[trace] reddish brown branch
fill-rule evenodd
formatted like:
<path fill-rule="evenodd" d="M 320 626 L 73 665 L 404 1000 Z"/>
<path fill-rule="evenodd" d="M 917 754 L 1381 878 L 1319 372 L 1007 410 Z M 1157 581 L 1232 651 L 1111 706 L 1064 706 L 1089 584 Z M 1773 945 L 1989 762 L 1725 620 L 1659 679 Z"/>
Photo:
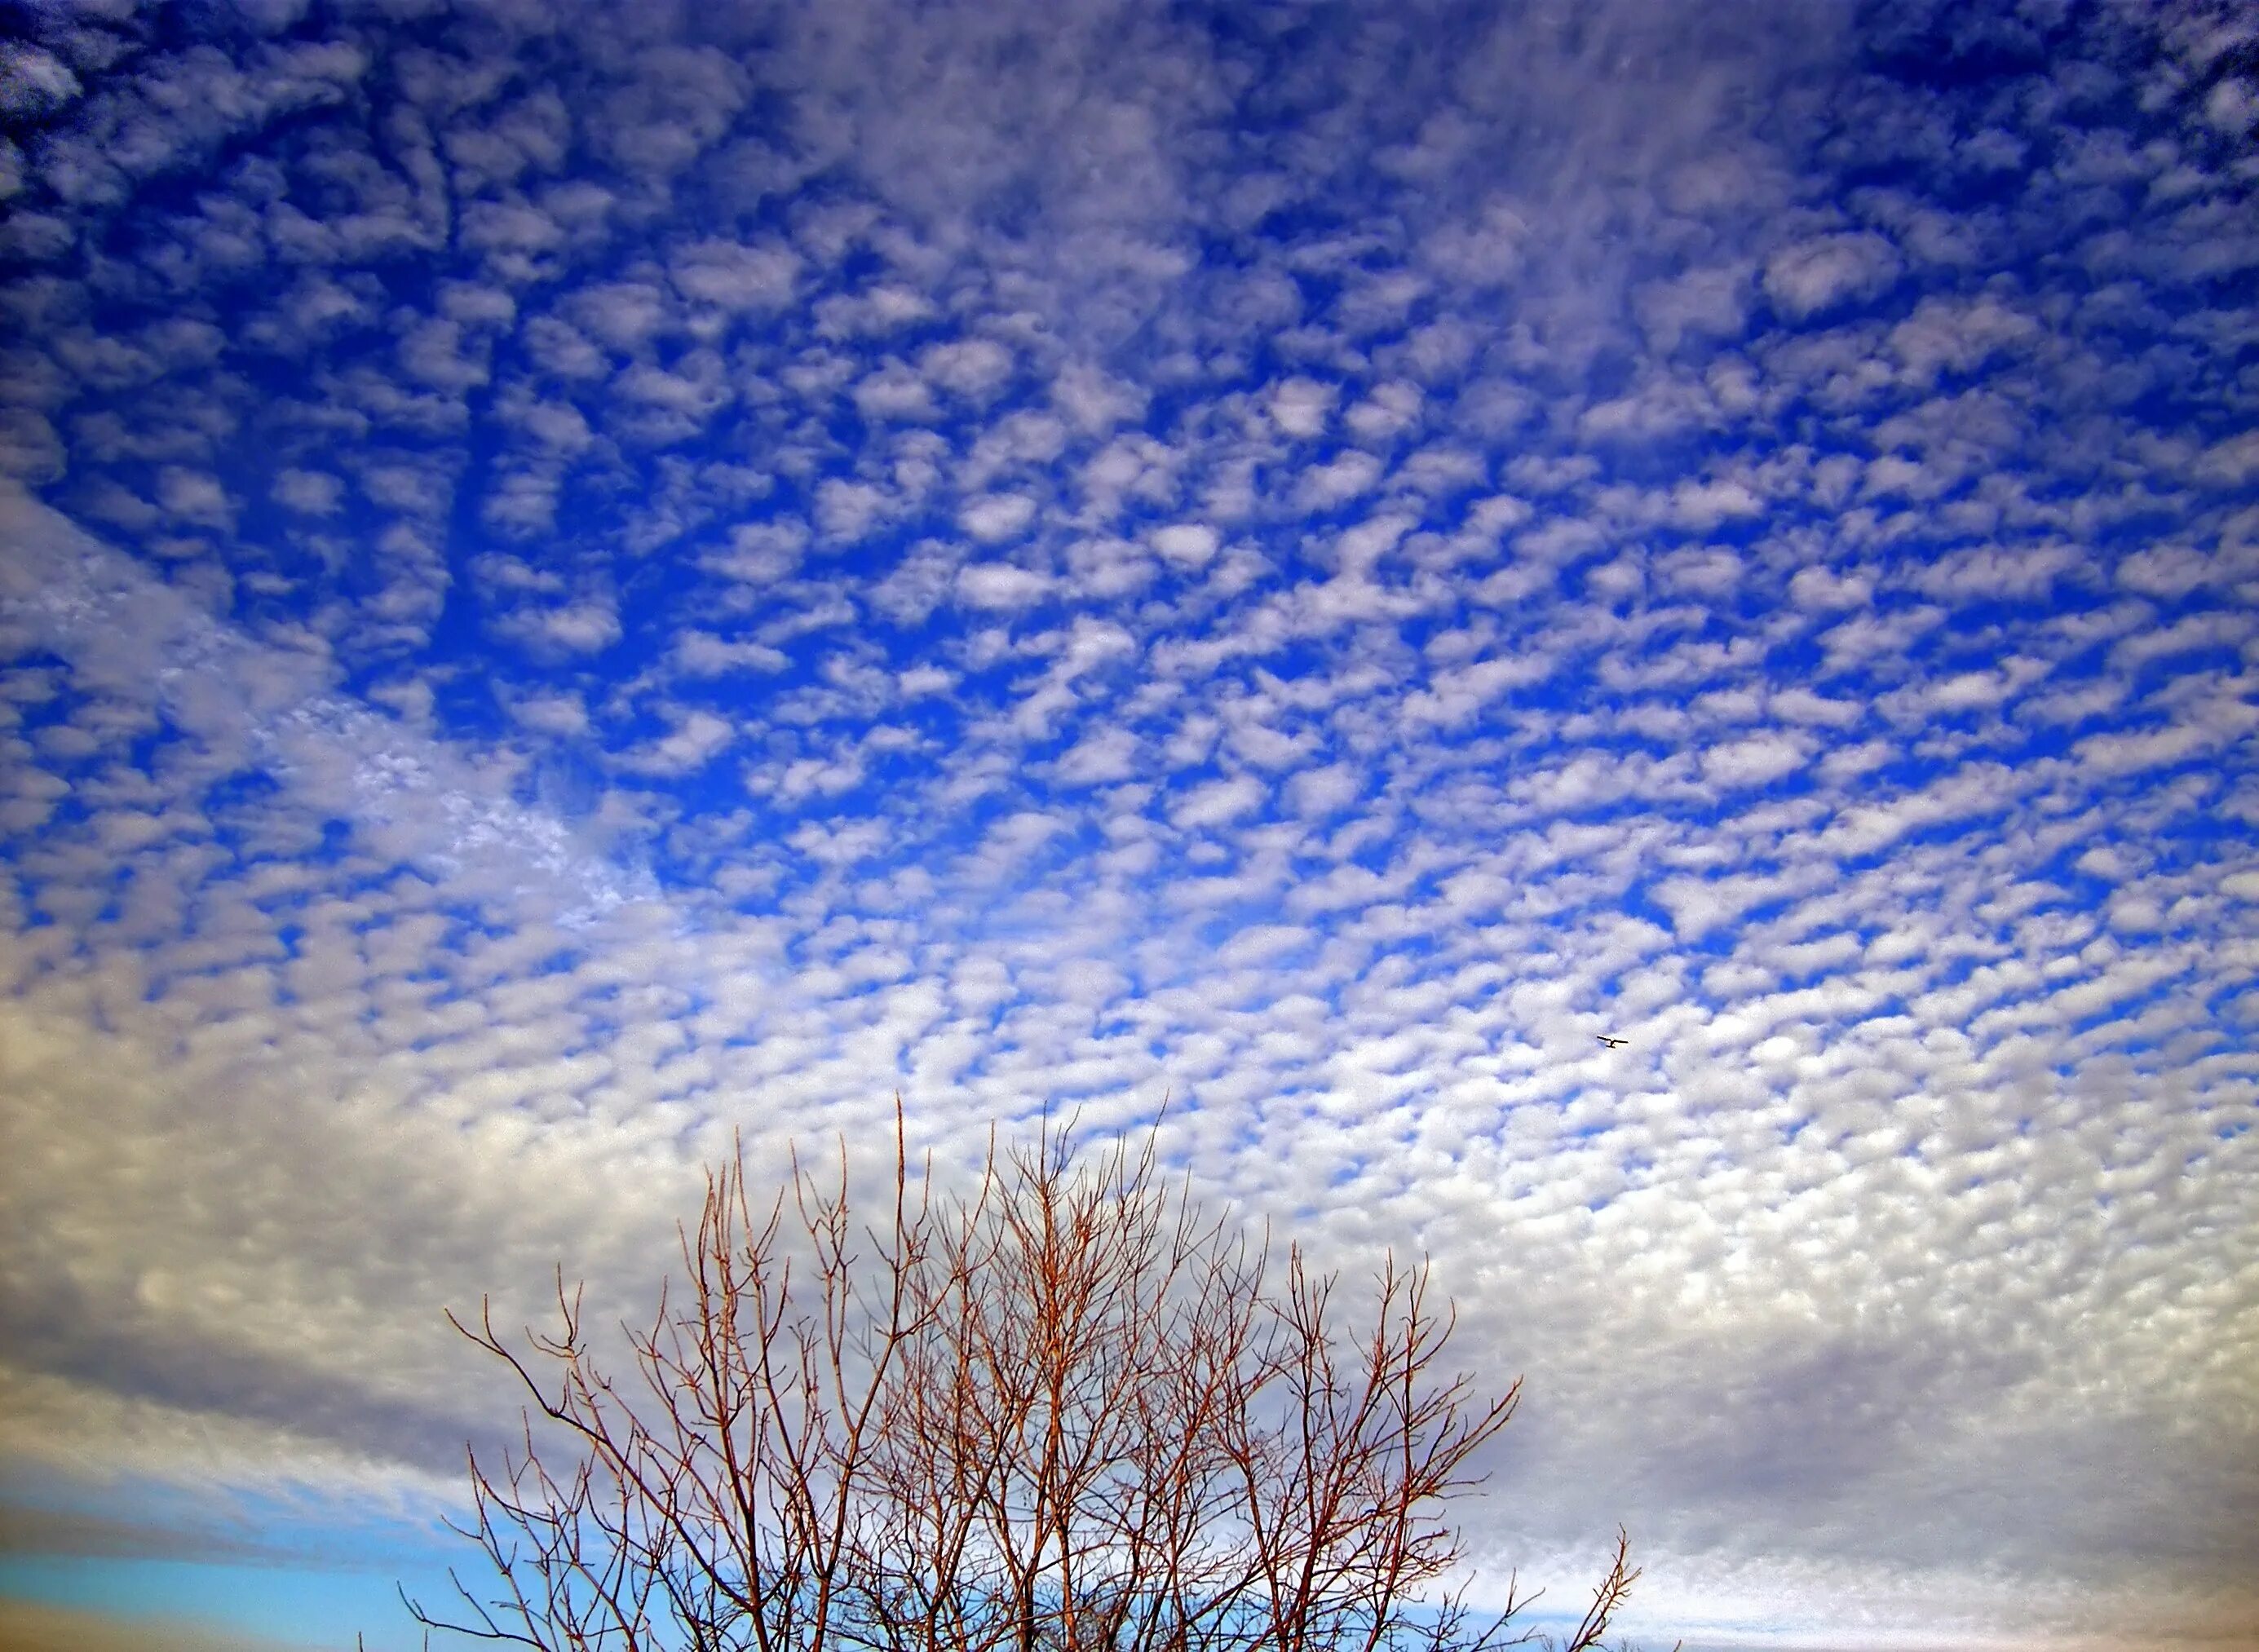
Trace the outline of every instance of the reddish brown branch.
<path fill-rule="evenodd" d="M 1520 1385 L 1486 1396 L 1442 1364 L 1456 1321 L 1434 1299 L 1429 1269 L 1382 1263 L 1362 1330 L 1343 1335 L 1339 1283 L 1289 1247 L 1274 1287 L 1268 1240 L 1249 1241 L 1161 1175 L 1155 1136 L 1085 1161 L 1050 1123 L 1031 1149 L 990 1152 L 980 1180 L 961 1198 L 936 1194 L 929 1166 L 913 1164 L 898 1100 L 892 1184 L 873 1222 L 859 1221 L 845 1150 L 822 1180 L 797 1158 L 765 1213 L 752 1202 L 743 1148 L 709 1177 L 700 1220 L 681 1237 L 687 1293 L 628 1340 L 643 1382 L 632 1404 L 596 1366 L 583 1332 L 581 1300 L 557 1278 L 558 1330 L 511 1343 L 495 1331 L 489 1303 L 458 1331 L 506 1368 L 528 1403 L 522 1446 L 493 1468 L 474 1458 L 472 1540 L 487 1552 L 502 1585 L 490 1601 L 462 1590 L 467 1634 L 542 1648 L 751 1648 L 771 1652 L 1482 1652 L 1501 1645 L 1523 1599 L 1480 1624 L 1455 1593 L 1427 1599 L 1462 1559 L 1444 1506 L 1479 1485 L 1476 1457 L 1513 1416 Z M 1614 1563 L 1564 1652 L 1593 1652 L 1636 1578 L 1621 1532 Z M 565 1448 L 550 1467 L 533 1417 Z"/>

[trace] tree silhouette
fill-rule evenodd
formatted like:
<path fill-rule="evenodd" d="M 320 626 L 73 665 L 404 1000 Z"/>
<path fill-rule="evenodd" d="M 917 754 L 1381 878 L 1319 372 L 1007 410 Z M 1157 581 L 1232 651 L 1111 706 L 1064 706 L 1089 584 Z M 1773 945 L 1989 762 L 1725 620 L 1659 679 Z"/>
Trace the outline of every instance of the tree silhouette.
<path fill-rule="evenodd" d="M 1470 1461 L 1514 1414 L 1520 1383 L 1491 1395 L 1438 1367 L 1454 1324 L 1422 1266 L 1381 1263 L 1371 1300 L 1349 1324 L 1335 1278 L 1201 1211 L 1184 1183 L 1160 1175 L 1151 1136 L 1083 1162 L 1064 1132 L 988 1157 L 971 1192 L 947 1195 L 911 1169 L 898 1109 L 892 1184 L 879 1221 L 858 1219 L 843 1144 L 837 1177 L 816 1178 L 799 1160 L 765 1205 L 752 1199 L 743 1152 L 709 1176 L 701 1218 L 681 1242 L 686 1286 L 665 1292 L 648 1332 L 630 1334 L 639 1381 L 618 1387 L 592 1358 L 579 1296 L 558 1283 L 559 1330 L 505 1342 L 487 1307 L 462 1333 L 511 1371 L 530 1398 L 521 1444 L 494 1467 L 473 1454 L 474 1538 L 500 1580 L 485 1594 L 461 1583 L 455 1619 L 410 1607 L 425 1626 L 541 1648 L 638 1652 L 1474 1652 L 1536 1641 L 1510 1584 L 1504 1613 L 1477 1615 L 1457 1590 L 1429 1594 L 1462 1557 L 1443 1506 L 1479 1483 Z M 1620 1531 L 1613 1563 L 1560 1652 L 1596 1648 L 1635 1577 Z"/>

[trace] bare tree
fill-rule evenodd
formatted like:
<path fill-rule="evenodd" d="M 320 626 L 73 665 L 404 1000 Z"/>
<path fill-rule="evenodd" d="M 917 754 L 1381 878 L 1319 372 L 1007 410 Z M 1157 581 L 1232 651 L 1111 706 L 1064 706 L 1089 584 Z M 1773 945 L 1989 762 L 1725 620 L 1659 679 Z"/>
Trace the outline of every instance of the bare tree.
<path fill-rule="evenodd" d="M 1478 1617 L 1458 1592 L 1429 1593 L 1461 1558 L 1443 1506 L 1479 1482 L 1470 1461 L 1513 1415 L 1520 1383 L 1493 1395 L 1439 1371 L 1454 1315 L 1436 1301 L 1428 1269 L 1383 1263 L 1370 1301 L 1350 1324 L 1334 1278 L 1202 1214 L 1185 1183 L 1161 1177 L 1151 1137 L 1082 1163 L 1063 1133 L 988 1158 L 972 1193 L 949 1197 L 911 1170 L 899 1114 L 888 1208 L 866 1222 L 851 1203 L 844 1146 L 836 1177 L 818 1178 L 800 1162 L 765 1206 L 751 1198 L 743 1155 L 711 1175 L 697 1228 L 683 1233 L 684 1290 L 664 1294 L 648 1332 L 630 1333 L 639 1382 L 618 1388 L 593 1360 L 578 1293 L 558 1287 L 560 1328 L 512 1347 L 487 1309 L 460 1331 L 510 1370 L 531 1399 L 521 1445 L 493 1467 L 472 1455 L 474 1538 L 501 1579 L 487 1594 L 459 1583 L 461 1619 L 414 1612 L 427 1627 L 562 1652 L 1477 1652 L 1544 1639 L 1514 1625 L 1527 1599 Z M 1635 1577 L 1620 1532 L 1614 1563 L 1560 1652 L 1595 1648 Z"/>

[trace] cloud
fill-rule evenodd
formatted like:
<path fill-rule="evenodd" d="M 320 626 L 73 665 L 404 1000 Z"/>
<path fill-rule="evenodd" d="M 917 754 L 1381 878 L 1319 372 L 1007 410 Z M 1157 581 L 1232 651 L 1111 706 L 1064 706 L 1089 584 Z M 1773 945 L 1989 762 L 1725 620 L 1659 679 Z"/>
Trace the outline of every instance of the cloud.
<path fill-rule="evenodd" d="M 1178 523 L 1156 529 L 1151 538 L 1155 550 L 1167 561 L 1182 566 L 1200 567 L 1214 559 L 1220 543 L 1215 529 L 1201 523 Z"/>
<path fill-rule="evenodd" d="M 1015 538 L 1023 533 L 1037 516 L 1037 502 L 1024 495 L 1001 494 L 985 495 L 968 502 L 959 513 L 959 523 L 969 535 L 984 543 L 999 543 Z"/>
<path fill-rule="evenodd" d="M 800 258 L 788 248 L 749 246 L 725 240 L 709 240 L 691 246 L 678 255 L 669 274 L 676 288 L 688 299 L 731 311 L 775 308 L 790 299 L 801 265 Z"/>
<path fill-rule="evenodd" d="M 289 509 L 303 516 L 323 516 L 335 514 L 345 490 L 341 480 L 333 475 L 310 470 L 286 469 L 277 473 L 272 489 L 273 498 Z"/>
<path fill-rule="evenodd" d="M 958 587 L 966 603 L 977 609 L 1009 609 L 1025 607 L 1043 600 L 1052 587 L 1048 576 L 1008 564 L 989 564 L 967 566 L 958 573 Z"/>
<path fill-rule="evenodd" d="M 13 121 L 36 120 L 53 115 L 83 95 L 82 84 L 68 66 L 51 53 L 29 41 L 18 39 L 0 45 L 0 117 Z"/>
<path fill-rule="evenodd" d="M 1889 286 L 1899 274 L 1904 263 L 1888 240 L 1878 233 L 1862 231 L 1814 237 L 1782 249 L 1767 260 L 1761 282 L 1767 296 L 1785 317 L 1800 321 L 1851 301 L 1871 298 Z"/>
<path fill-rule="evenodd" d="M 496 631 L 540 657 L 562 657 L 600 652 L 621 639 L 622 627 L 616 606 L 602 597 L 590 597 L 556 606 L 524 604 L 497 616 L 493 623 Z"/>
<path fill-rule="evenodd" d="M 638 1310 L 704 1161 L 740 1129 L 763 1167 L 789 1136 L 875 1140 L 899 1091 L 940 1164 L 1066 1099 L 1101 1132 L 1169 1111 L 1161 1144 L 1215 1202 L 1284 1224 L 1351 1289 L 1382 1249 L 1422 1250 L 1458 1301 L 1469 1368 L 1529 1376 L 1492 1499 L 1464 1508 L 1479 1555 L 1568 1586 L 1621 1518 L 1647 1563 L 1639 1635 L 1718 1644 L 2142 1637 L 2249 1613 L 2251 1392 L 2226 1239 L 2248 1200 L 2253 680 L 2252 464 L 2231 370 L 2250 327 L 2241 50 L 2194 9 L 1712 14 L 1614 0 L 1564 20 L 1465 8 L 1325 11 L 1251 32 L 1135 7 L 702 14 L 694 41 L 664 16 L 304 12 L 284 24 L 32 14 L 9 53 L 0 451 L 25 488 L 0 498 L 0 1015 L 14 1151 L 0 1156 L 4 1465 L 437 1507 L 464 1437 L 506 1422 L 435 1316 L 485 1292 L 531 1316 L 561 1258 L 612 1315 Z"/>
<path fill-rule="evenodd" d="M 1335 764 L 1296 773 L 1290 780 L 1286 788 L 1295 808 L 1302 813 L 1323 816 L 1338 814 L 1358 799 L 1364 790 L 1364 780 L 1350 765 Z"/>
<path fill-rule="evenodd" d="M 1270 417 L 1280 431 L 1290 437 L 1308 438 L 1322 434 L 1338 395 L 1334 388 L 1307 377 L 1296 376 L 1281 382 L 1272 393 L 1266 405 Z"/>
<path fill-rule="evenodd" d="M 1193 788 L 1171 811 L 1172 822 L 1182 829 L 1195 830 L 1225 825 L 1250 813 L 1260 804 L 1265 795 L 1263 787 L 1251 777 L 1242 775 L 1209 782 Z"/>
<path fill-rule="evenodd" d="M 513 718 L 528 727 L 549 735 L 568 737 L 587 733 L 590 728 L 586 705 L 576 693 L 529 693 L 513 701 L 509 709 Z"/>
<path fill-rule="evenodd" d="M 731 744 L 738 732 L 729 720 L 695 708 L 677 714 L 673 730 L 646 747 L 624 754 L 625 764 L 641 773 L 676 776 L 702 769 Z"/>

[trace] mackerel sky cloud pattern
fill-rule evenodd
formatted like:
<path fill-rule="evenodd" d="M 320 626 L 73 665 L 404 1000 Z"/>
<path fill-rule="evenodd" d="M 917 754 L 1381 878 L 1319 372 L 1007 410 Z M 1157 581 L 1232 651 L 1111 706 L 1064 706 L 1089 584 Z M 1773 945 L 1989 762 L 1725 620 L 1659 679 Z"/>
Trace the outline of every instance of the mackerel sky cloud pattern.
<path fill-rule="evenodd" d="M 16 1 L 0 36 L 0 1454 L 15 1506 L 203 1531 L 218 1506 L 273 1547 L 379 1506 L 410 1526 L 457 1495 L 461 1442 L 507 1420 L 438 1315 L 486 1292 L 530 1314 L 559 1259 L 615 1312 L 638 1312 L 708 1157 L 884 1127 L 896 1091 L 944 1166 L 1049 1106 L 1101 1132 L 1151 1119 L 1200 1183 L 1358 1276 L 1381 1245 L 1428 1251 L 1460 1304 L 1470 1357 L 1529 1384 L 1490 1497 L 1464 1511 L 1486 1563 L 1572 1588 L 1623 1520 L 1647 1567 L 1634 1630 L 1694 1646 L 2241 1645 L 2259 1630 L 2259 18 L 2227 4 L 980 6 Z"/>

